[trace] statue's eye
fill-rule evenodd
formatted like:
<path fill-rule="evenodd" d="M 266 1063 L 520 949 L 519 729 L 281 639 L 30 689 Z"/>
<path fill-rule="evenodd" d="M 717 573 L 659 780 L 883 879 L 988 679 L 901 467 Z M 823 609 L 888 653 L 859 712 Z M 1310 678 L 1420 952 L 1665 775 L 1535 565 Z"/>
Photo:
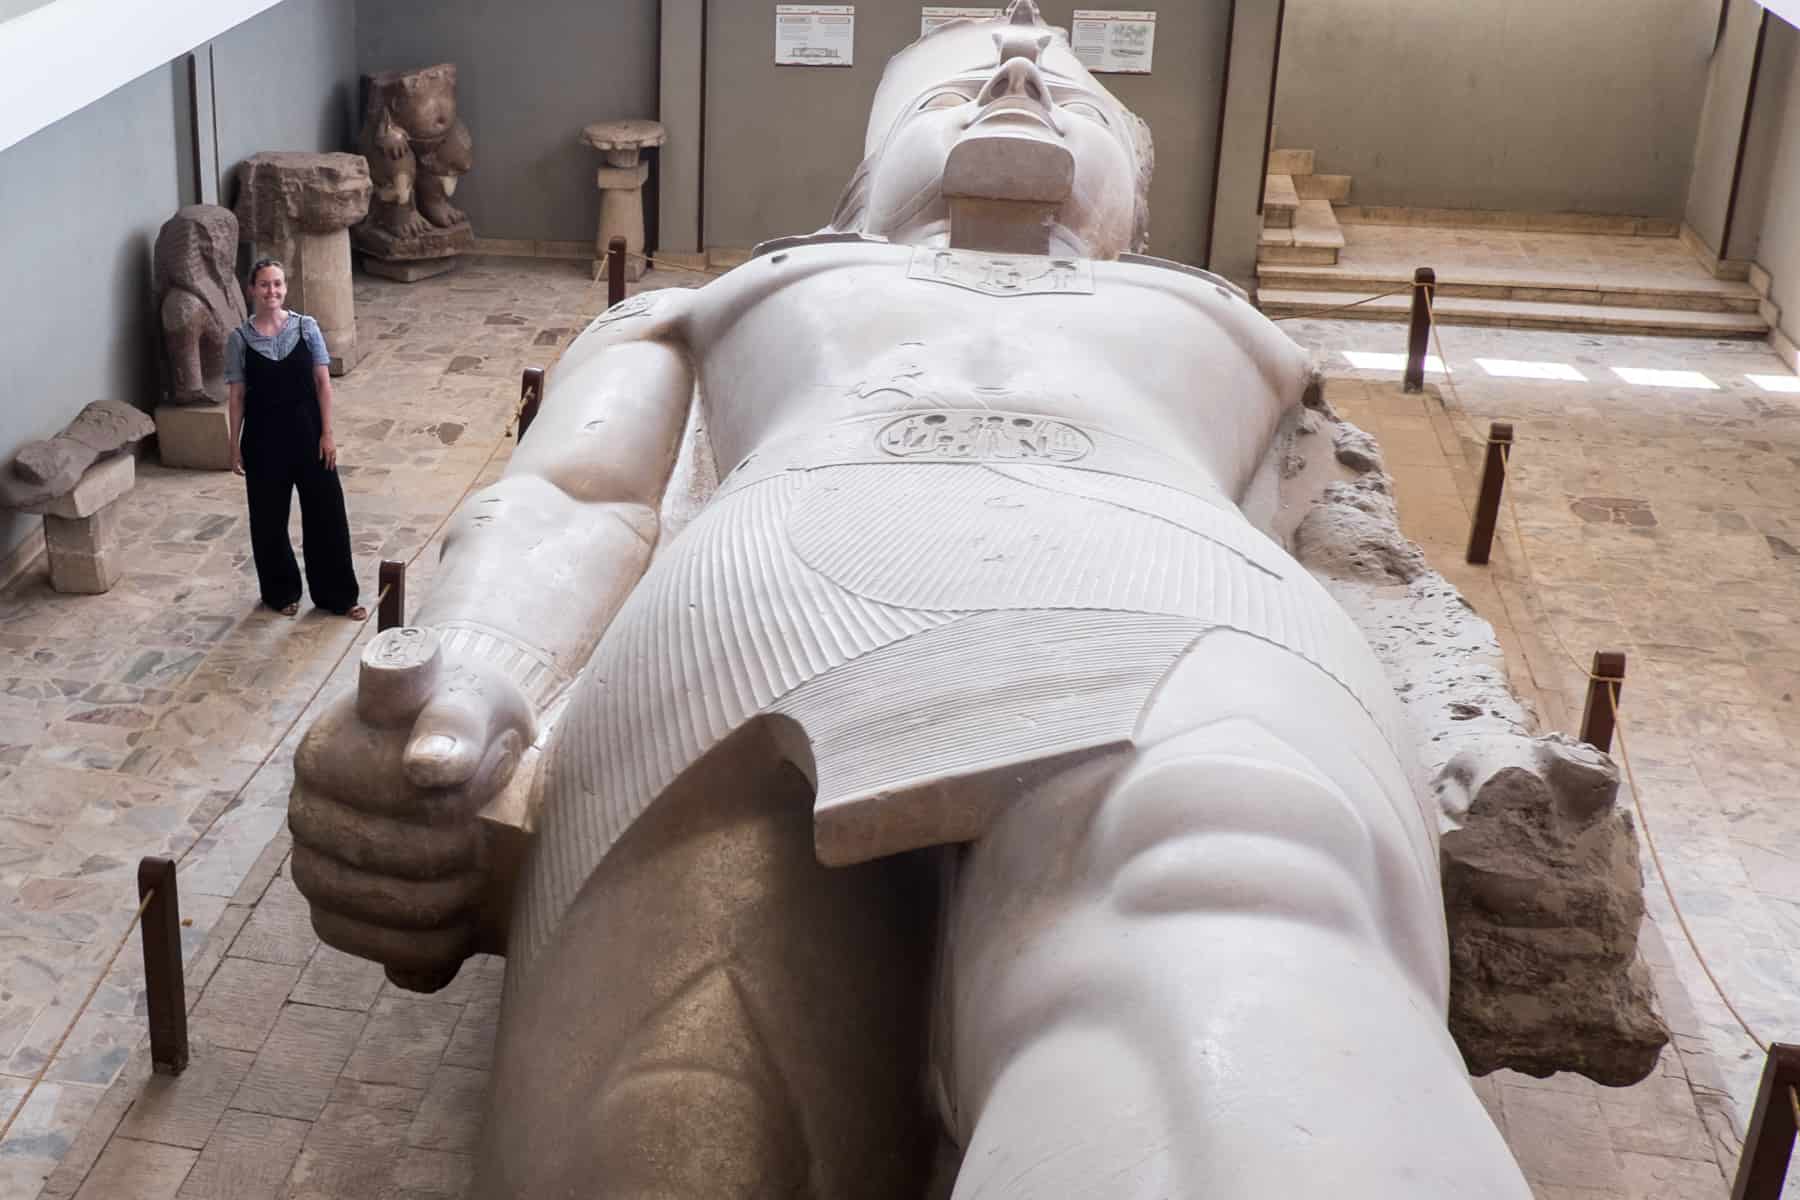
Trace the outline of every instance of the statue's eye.
<path fill-rule="evenodd" d="M 1073 100 L 1060 105 L 1064 110 L 1094 121 L 1102 125 L 1110 125 L 1105 113 L 1097 106 L 1084 100 Z"/>
<path fill-rule="evenodd" d="M 968 97 L 959 92 L 951 91 L 940 91 L 925 99 L 919 106 L 919 111 L 959 107 L 968 102 Z"/>

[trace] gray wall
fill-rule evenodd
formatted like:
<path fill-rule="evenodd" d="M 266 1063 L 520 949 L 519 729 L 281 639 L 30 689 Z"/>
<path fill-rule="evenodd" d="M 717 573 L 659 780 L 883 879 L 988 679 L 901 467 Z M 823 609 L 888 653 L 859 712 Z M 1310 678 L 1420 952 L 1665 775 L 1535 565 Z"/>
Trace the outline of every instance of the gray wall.
<path fill-rule="evenodd" d="M 1700 117 L 1684 218 L 1689 227 L 1715 252 L 1722 252 L 1740 146 L 1743 140 L 1744 118 L 1764 10 L 1755 0 L 1727 0 L 1725 30 L 1712 56 Z"/>
<path fill-rule="evenodd" d="M 149 404 L 157 376 L 152 310 L 151 258 L 155 233 L 177 205 L 176 105 L 179 98 L 176 69 L 163 66 L 0 153 L 0 277 L 12 282 L 0 291 L 0 330 L 5 330 L 6 402 L 0 406 L 0 459 L 8 458 L 21 443 L 55 434 L 86 402 L 107 397 Z M 0 555 L 18 545 L 41 520 L 0 511 Z"/>
<path fill-rule="evenodd" d="M 1684 210 L 1695 138 L 1717 21 L 1717 4 L 1687 0 L 1288 0 L 1276 116 L 1282 147 L 1317 150 L 1320 172 L 1352 174 L 1352 202 L 1372 205 L 1614 213 L 1680 218 Z"/>
<path fill-rule="evenodd" d="M 1235 0 L 1229 83 L 1218 186 L 1214 204 L 1211 254 L 1206 266 L 1251 291 L 1256 284 L 1255 265 L 1263 223 L 1262 204 L 1266 166 L 1265 151 L 1271 107 L 1271 82 L 1274 76 L 1282 7 L 1278 0 Z"/>
<path fill-rule="evenodd" d="M 707 10 L 705 196 L 704 233 L 708 246 L 743 248 L 769 237 L 813 231 L 828 221 L 842 187 L 859 163 L 868 108 L 887 58 L 919 35 L 919 4 L 864 0 L 857 5 L 854 67 L 825 69 L 774 66 L 773 0 L 710 0 Z M 1211 217 L 1214 164 L 1231 0 L 1167 0 L 1159 6 L 1153 74 L 1146 76 L 1102 75 L 1102 82 L 1150 124 L 1155 143 L 1156 173 L 1151 196 L 1151 253 L 1191 262 L 1201 254 Z M 1043 3 L 1045 20 L 1066 28 L 1076 5 L 1065 0 Z"/>
<path fill-rule="evenodd" d="M 1759 87 L 1758 111 L 1770 117 L 1780 133 L 1772 139 L 1774 150 L 1757 203 L 1762 217 L 1755 260 L 1773 277 L 1770 298 L 1780 307 L 1780 329 L 1791 339 L 1800 340 L 1800 68 L 1800 33 L 1783 21 L 1771 19 L 1764 51 L 1764 78 L 1779 81 L 1766 92 Z"/>
<path fill-rule="evenodd" d="M 331 151 L 352 149 L 358 85 L 355 38 L 355 0 L 289 0 L 217 37 L 211 44 L 213 94 L 216 99 L 217 160 L 221 169 L 221 204 L 233 205 L 236 197 L 236 165 L 247 156 L 266 151 Z"/>
<path fill-rule="evenodd" d="M 360 73 L 421 67 L 444 61 L 457 63 L 459 113 L 472 132 L 475 167 L 460 183 L 454 201 L 469 214 L 478 238 L 593 241 L 600 203 L 594 180 L 601 156 L 577 140 L 584 125 L 602 119 L 657 116 L 657 0 L 532 0 L 527 5 L 495 0 L 361 0 L 356 11 L 357 62 Z"/>

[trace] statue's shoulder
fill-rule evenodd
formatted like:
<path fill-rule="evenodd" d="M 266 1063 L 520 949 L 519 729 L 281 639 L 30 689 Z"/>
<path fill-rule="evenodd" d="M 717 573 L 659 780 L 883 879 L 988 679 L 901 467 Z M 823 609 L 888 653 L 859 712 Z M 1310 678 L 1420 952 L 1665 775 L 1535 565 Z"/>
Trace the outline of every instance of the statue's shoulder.
<path fill-rule="evenodd" d="M 1190 290 L 1197 287 L 1215 290 L 1231 298 L 1248 302 L 1249 298 L 1245 290 L 1225 277 L 1204 269 L 1176 261 L 1135 253 L 1121 253 L 1116 261 L 1120 266 L 1139 271 L 1166 272 L 1166 282 L 1172 286 L 1172 290 Z"/>
<path fill-rule="evenodd" d="M 684 325 L 703 304 L 704 288 L 669 287 L 640 292 L 625 299 L 602 312 L 589 323 L 576 341 L 583 343 L 615 343 L 666 339 L 679 335 Z"/>
<path fill-rule="evenodd" d="M 850 247 L 886 247 L 892 245 L 887 239 L 851 232 L 840 232 L 827 230 L 810 234 L 787 236 L 766 240 L 755 245 L 751 253 L 752 260 L 801 248 L 827 246 Z"/>

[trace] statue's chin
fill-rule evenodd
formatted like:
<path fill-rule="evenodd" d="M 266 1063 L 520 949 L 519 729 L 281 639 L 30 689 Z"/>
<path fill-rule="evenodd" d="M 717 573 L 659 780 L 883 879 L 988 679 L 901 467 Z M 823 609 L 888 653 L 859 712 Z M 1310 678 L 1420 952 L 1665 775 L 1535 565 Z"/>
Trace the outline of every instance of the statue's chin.
<path fill-rule="evenodd" d="M 948 198 L 1025 203 L 1055 207 L 1071 197 L 1074 180 L 1074 157 L 1067 146 L 1040 122 L 989 119 L 971 127 L 950 149 L 944 168 L 943 193 Z"/>

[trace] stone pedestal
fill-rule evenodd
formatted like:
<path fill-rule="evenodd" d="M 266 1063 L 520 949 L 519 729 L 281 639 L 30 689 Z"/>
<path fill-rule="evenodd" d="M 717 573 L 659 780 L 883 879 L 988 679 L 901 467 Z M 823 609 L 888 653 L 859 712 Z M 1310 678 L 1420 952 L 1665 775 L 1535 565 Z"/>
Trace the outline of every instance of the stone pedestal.
<path fill-rule="evenodd" d="M 597 185 L 602 194 L 596 244 L 595 278 L 605 272 L 608 248 L 613 238 L 624 237 L 628 254 L 624 276 L 632 282 L 641 278 L 645 269 L 644 255 L 645 237 L 642 188 L 648 177 L 648 165 L 640 160 L 641 150 L 662 145 L 665 131 L 658 122 L 646 120 L 621 120 L 592 123 L 583 129 L 582 141 L 604 153 L 606 164 L 597 172 Z"/>
<path fill-rule="evenodd" d="M 85 471 L 73 490 L 43 505 L 21 510 L 42 513 L 52 587 L 61 593 L 96 594 L 107 592 L 122 572 L 117 501 L 132 489 L 135 479 L 135 459 L 127 453 L 99 461 Z"/>
<path fill-rule="evenodd" d="M 232 464 L 227 410 L 223 404 L 201 405 L 161 405 L 154 411 L 160 460 L 164 466 L 190 469 L 229 470 Z"/>
<path fill-rule="evenodd" d="M 362 357 L 355 324 L 349 228 L 366 217 L 372 188 L 367 164 L 359 154 L 274 152 L 254 155 L 239 166 L 240 194 L 236 211 L 243 237 L 252 244 L 252 260 L 273 256 L 285 264 L 289 288 L 288 307 L 316 318 L 331 354 L 330 373 L 335 376 L 346 374 Z"/>

